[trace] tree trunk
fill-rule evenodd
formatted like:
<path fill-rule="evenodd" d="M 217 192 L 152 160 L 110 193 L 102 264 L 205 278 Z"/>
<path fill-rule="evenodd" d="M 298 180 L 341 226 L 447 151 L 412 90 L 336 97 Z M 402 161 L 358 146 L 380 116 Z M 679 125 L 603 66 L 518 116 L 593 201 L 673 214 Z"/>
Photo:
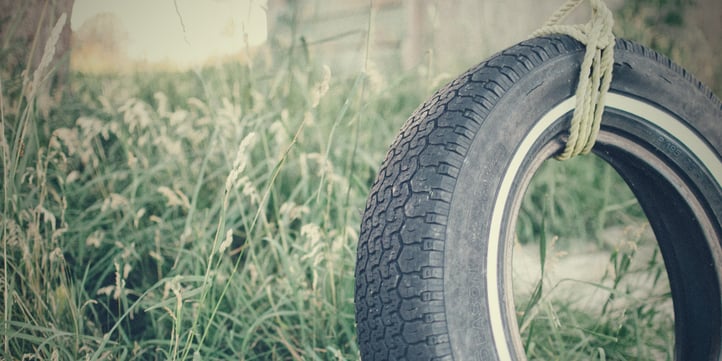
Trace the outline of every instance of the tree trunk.
<path fill-rule="evenodd" d="M 34 71 L 39 65 L 42 58 L 46 43 L 54 27 L 64 12 L 66 16 L 66 21 L 55 46 L 55 52 L 49 66 L 53 71 L 53 75 L 38 86 L 36 97 L 38 110 L 47 117 L 50 108 L 59 103 L 65 90 L 69 68 L 69 55 L 71 34 L 70 25 L 70 19 L 74 0 L 0 0 L 0 67 L 0 76 L 5 93 L 13 100 L 19 100 L 24 81 L 30 80 Z"/>

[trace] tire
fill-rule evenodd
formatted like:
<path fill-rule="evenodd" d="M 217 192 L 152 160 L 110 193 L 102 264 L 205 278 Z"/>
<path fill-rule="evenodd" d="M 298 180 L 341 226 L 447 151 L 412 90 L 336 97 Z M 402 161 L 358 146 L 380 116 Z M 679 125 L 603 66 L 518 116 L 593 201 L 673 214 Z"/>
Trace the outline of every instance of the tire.
<path fill-rule="evenodd" d="M 565 35 L 531 39 L 503 51 L 458 77 L 415 111 L 396 137 L 373 185 L 362 220 L 357 254 L 355 303 L 358 339 L 362 360 L 525 360 L 511 295 L 511 254 L 517 213 L 524 193 L 539 164 L 562 151 L 574 104 L 573 96 L 585 47 Z M 672 61 L 631 41 L 617 40 L 613 78 L 598 139 L 592 151 L 616 169 L 634 192 L 657 238 L 669 277 L 675 315 L 675 357 L 679 360 L 719 360 L 722 332 L 722 241 L 722 106 L 719 99 Z"/>

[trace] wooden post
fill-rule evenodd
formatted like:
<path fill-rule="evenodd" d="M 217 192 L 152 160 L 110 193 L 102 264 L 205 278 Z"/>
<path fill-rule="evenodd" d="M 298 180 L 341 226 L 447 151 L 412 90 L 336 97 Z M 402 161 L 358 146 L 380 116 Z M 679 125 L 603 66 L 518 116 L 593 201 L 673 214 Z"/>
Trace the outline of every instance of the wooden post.
<path fill-rule="evenodd" d="M 405 0 L 404 4 L 406 15 L 406 34 L 403 43 L 403 68 L 410 69 L 417 65 L 422 61 L 424 51 L 423 46 L 425 37 L 427 30 L 427 23 L 425 14 L 426 8 L 426 1 L 422 0 Z"/>

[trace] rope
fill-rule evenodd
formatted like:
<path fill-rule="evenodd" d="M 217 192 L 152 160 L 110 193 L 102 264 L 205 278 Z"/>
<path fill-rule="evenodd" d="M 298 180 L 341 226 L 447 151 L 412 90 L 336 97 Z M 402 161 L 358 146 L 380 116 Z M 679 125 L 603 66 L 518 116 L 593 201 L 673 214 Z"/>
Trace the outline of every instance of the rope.
<path fill-rule="evenodd" d="M 570 36 L 587 46 L 582 64 L 576 92 L 575 108 L 569 131 L 569 136 L 564 151 L 555 158 L 565 160 L 580 154 L 586 154 L 590 152 L 598 135 L 607 92 L 611 84 L 614 59 L 614 51 L 615 39 L 612 32 L 613 22 L 613 16 L 602 0 L 589 0 L 592 11 L 591 18 L 587 24 L 571 25 L 563 25 L 559 24 L 576 8 L 585 0 L 569 0 L 552 15 L 542 28 L 533 33 L 532 37 L 542 36 L 554 34 L 562 34 Z"/>

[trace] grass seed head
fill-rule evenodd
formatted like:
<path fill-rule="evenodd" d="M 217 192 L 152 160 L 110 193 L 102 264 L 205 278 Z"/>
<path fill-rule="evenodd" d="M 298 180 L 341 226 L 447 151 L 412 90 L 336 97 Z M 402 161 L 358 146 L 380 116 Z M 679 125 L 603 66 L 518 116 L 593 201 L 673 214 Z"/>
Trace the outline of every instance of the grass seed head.
<path fill-rule="evenodd" d="M 67 13 L 62 13 L 58 19 L 49 36 L 45 46 L 44 51 L 39 64 L 33 74 L 33 78 L 31 86 L 31 92 L 35 92 L 41 81 L 43 81 L 46 75 L 46 71 L 55 56 L 56 46 L 60 36 L 60 34 L 65 25 L 67 17 Z"/>
<path fill-rule="evenodd" d="M 313 87 L 311 91 L 311 107 L 316 108 L 319 104 L 321 99 L 328 91 L 330 87 L 331 73 L 330 69 L 327 65 L 323 65 L 323 75 L 322 80 Z"/>

